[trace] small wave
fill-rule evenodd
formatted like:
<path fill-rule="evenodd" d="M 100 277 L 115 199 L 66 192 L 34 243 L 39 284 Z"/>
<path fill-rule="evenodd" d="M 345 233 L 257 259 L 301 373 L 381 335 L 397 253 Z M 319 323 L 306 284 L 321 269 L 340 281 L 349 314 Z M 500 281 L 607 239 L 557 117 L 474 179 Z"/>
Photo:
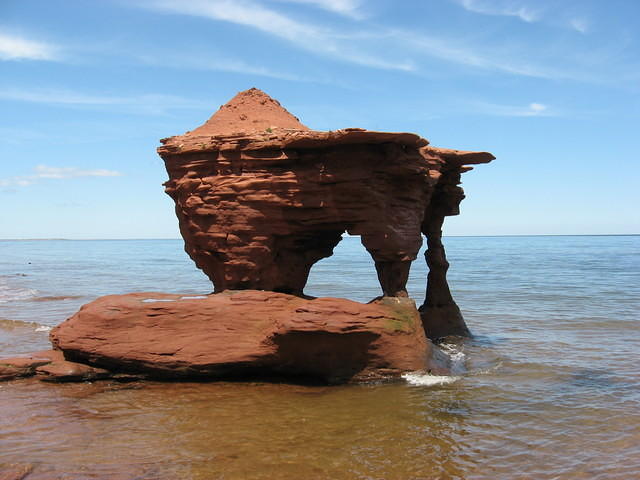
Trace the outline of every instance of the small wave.
<path fill-rule="evenodd" d="M 143 303 L 147 303 L 164 302 L 172 302 L 176 300 L 172 299 L 160 299 L 149 298 L 141 300 Z"/>
<path fill-rule="evenodd" d="M 52 328 L 49 326 L 48 326 L 41 325 L 36 328 L 35 327 L 35 332 L 49 332 Z"/>
<path fill-rule="evenodd" d="M 462 378 L 458 376 L 450 376 L 434 375 L 426 373 L 416 372 L 402 374 L 402 378 L 406 380 L 406 382 L 412 385 L 425 386 L 445 385 L 446 384 L 452 383 Z"/>
<path fill-rule="evenodd" d="M 0 303 L 6 303 L 10 301 L 23 300 L 29 299 L 35 296 L 38 292 L 37 290 L 33 289 L 26 288 L 12 287 L 5 285 L 0 285 Z"/>
<path fill-rule="evenodd" d="M 466 372 L 466 356 L 463 350 L 463 344 L 447 343 L 442 343 L 437 346 L 449 357 L 451 367 L 450 365 L 451 372 L 455 375 L 459 375 Z"/>
<path fill-rule="evenodd" d="M 449 343 L 440 343 L 437 348 L 448 357 L 450 366 L 450 371 L 452 375 L 435 375 L 428 372 L 413 372 L 402 375 L 406 382 L 412 385 L 427 386 L 443 385 L 452 383 L 460 379 L 462 374 L 467 372 L 465 364 L 466 356 L 463 350 L 463 344 Z"/>
<path fill-rule="evenodd" d="M 194 299 L 206 299 L 207 297 L 208 296 L 200 295 L 195 295 L 193 296 L 184 296 L 180 297 L 181 300 Z"/>
<path fill-rule="evenodd" d="M 470 373 L 470 375 L 488 375 L 493 373 L 498 370 L 503 366 L 503 362 L 498 360 L 495 364 L 490 366 L 486 368 L 473 370 Z"/>
<path fill-rule="evenodd" d="M 31 329 L 32 328 L 36 328 L 40 327 L 39 323 L 19 320 L 12 320 L 8 319 L 0 318 L 0 329 L 6 330 L 23 329 L 27 328 Z"/>

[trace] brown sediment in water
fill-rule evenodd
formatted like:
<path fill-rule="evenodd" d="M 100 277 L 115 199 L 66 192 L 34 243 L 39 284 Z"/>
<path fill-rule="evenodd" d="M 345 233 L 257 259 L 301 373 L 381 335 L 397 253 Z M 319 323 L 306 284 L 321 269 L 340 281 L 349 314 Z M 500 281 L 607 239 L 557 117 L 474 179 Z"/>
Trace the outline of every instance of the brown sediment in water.
<path fill-rule="evenodd" d="M 83 296 L 75 295 L 63 295 L 59 296 L 46 296 L 34 297 L 27 299 L 30 301 L 37 302 L 60 301 L 69 300 L 73 300 L 83 298 Z"/>
<path fill-rule="evenodd" d="M 536 400 L 528 404 L 542 419 L 512 406 L 522 405 L 522 391 L 490 385 L 499 379 L 489 377 L 472 390 L 463 381 L 432 389 L 404 385 L 352 386 L 325 388 L 257 383 L 168 383 L 146 382 L 143 389 L 137 384 L 86 383 L 43 386 L 38 382 L 26 381 L 0 387 L 0 403 L 4 409 L 0 419 L 0 470 L 9 464 L 34 463 L 31 480 L 71 479 L 208 480 L 213 478 L 272 479 L 313 479 L 512 478 L 522 474 L 538 479 L 562 478 L 572 480 L 600 477 L 620 480 L 633 478 L 640 464 L 640 436 L 628 423 L 639 415 L 631 410 L 627 416 L 609 415 L 606 420 L 593 415 L 608 409 L 595 403 L 579 407 Z M 531 385 L 526 373 L 516 380 L 517 387 Z M 602 442 L 589 441 L 594 432 Z M 623 432 L 612 440 L 610 431 Z"/>
<path fill-rule="evenodd" d="M 41 325 L 37 324 L 39 323 L 34 322 L 19 320 L 15 320 L 3 318 L 0 318 L 0 329 L 9 330 L 30 328 L 36 328 Z"/>

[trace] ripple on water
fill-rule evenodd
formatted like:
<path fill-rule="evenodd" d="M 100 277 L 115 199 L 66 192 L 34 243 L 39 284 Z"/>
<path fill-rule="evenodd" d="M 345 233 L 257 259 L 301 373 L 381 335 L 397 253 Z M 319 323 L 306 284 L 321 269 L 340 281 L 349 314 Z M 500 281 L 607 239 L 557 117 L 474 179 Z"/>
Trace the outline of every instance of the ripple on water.
<path fill-rule="evenodd" d="M 410 381 L 363 386 L 317 387 L 253 383 L 183 383 L 42 385 L 31 381 L 0 383 L 0 465 L 37 462 L 29 479 L 138 478 L 143 480 L 232 478 L 255 479 L 403 479 L 443 478 L 630 479 L 640 472 L 640 352 L 637 312 L 640 308 L 640 237 L 582 237 L 478 238 L 446 238 L 451 284 L 475 338 L 462 343 L 452 342 L 450 356 L 462 352 L 460 367 L 444 384 L 427 375 L 426 385 L 413 385 Z M 12 288 L 31 289 L 47 300 L 17 299 L 1 304 L 0 328 L 0 352 L 20 353 L 47 348 L 47 332 L 34 330 L 57 324 L 87 301 L 102 294 L 132 291 L 177 291 L 192 295 L 208 291 L 210 284 L 181 251 L 181 241 L 132 242 L 10 242 L 3 245 L 2 272 L 24 271 L 28 276 L 0 277 Z M 311 273 L 308 293 L 323 296 L 345 296 L 366 301 L 380 294 L 374 268 L 357 238 L 345 238 L 333 257 L 319 263 Z M 408 290 L 420 301 L 424 294 L 425 262 L 415 262 Z"/>

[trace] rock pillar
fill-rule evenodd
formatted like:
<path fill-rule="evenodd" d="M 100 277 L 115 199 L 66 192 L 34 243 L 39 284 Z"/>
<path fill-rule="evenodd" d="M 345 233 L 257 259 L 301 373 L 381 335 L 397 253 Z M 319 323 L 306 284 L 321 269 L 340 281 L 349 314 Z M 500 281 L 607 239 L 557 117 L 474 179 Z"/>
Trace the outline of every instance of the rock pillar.
<path fill-rule="evenodd" d="M 451 294 L 446 277 L 449 265 L 441 238 L 444 216 L 437 216 L 428 219 L 423 232 L 427 239 L 427 249 L 425 256 L 429 271 L 427 279 L 427 285 L 425 302 L 419 309 L 426 336 L 433 340 L 451 335 L 472 336 L 466 325 L 460 310 Z"/>

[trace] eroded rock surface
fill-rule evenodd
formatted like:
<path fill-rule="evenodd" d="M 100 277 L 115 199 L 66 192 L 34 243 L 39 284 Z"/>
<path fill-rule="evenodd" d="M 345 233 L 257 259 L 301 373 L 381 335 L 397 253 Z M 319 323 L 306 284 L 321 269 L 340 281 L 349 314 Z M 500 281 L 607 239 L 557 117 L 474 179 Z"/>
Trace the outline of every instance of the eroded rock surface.
<path fill-rule="evenodd" d="M 63 351 L 59 350 L 47 350 L 16 357 L 0 359 L 0 380 L 11 380 L 34 376 L 43 381 L 56 382 L 69 382 L 101 379 L 112 377 L 111 373 L 105 370 L 94 368 L 84 364 L 72 362 L 65 359 Z"/>
<path fill-rule="evenodd" d="M 441 227 L 445 216 L 459 214 L 458 205 L 465 195 L 459 186 L 461 173 L 471 169 L 469 165 L 490 162 L 494 157 L 488 152 L 468 152 L 431 147 L 426 139 L 412 133 L 391 133 L 351 129 L 323 132 L 310 130 L 266 94 L 256 88 L 240 93 L 200 127 L 184 135 L 165 139 L 158 151 L 164 160 L 169 176 L 165 190 L 174 200 L 186 251 L 212 281 L 216 292 L 227 290 L 258 289 L 302 295 L 312 264 L 331 255 L 344 232 L 360 236 L 363 244 L 373 258 L 383 294 L 387 296 L 405 296 L 410 264 L 416 258 L 424 233 L 429 241 L 428 264 L 432 267 L 425 303 L 421 309 L 427 333 L 431 338 L 468 331 L 461 317 L 442 319 L 438 314 L 457 310 L 447 284 L 444 251 L 441 240 Z M 455 325 L 453 330 L 441 326 Z"/>
<path fill-rule="evenodd" d="M 409 299 L 387 298 L 368 304 L 333 298 L 306 299 L 281 293 L 247 290 L 231 291 L 199 298 L 157 293 L 140 293 L 102 297 L 82 307 L 80 311 L 52 331 L 51 338 L 55 347 L 63 350 L 67 359 L 114 371 L 140 373 L 161 378 L 222 378 L 279 375 L 314 378 L 331 383 L 379 379 L 397 376 L 406 371 L 425 370 L 440 374 L 448 373 L 448 358 L 426 339 L 415 304 Z"/>

